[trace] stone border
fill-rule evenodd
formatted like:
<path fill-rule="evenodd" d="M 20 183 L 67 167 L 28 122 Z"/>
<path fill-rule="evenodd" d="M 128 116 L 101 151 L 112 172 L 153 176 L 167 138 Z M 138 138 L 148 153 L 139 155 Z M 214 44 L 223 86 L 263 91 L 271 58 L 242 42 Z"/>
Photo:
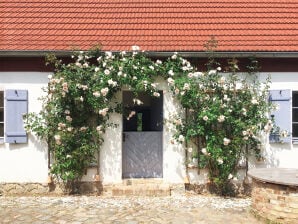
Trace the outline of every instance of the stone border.
<path fill-rule="evenodd" d="M 256 216 L 261 218 L 265 220 L 270 223 L 278 223 L 297 224 L 298 216 L 298 186 L 289 186 L 271 183 L 268 183 L 253 179 L 252 204 L 252 211 Z"/>
<path fill-rule="evenodd" d="M 65 189 L 64 185 L 59 183 L 5 183 L 0 183 L 0 196 L 3 195 L 60 195 L 67 194 L 67 192 L 63 189 Z M 92 182 L 81 182 L 79 183 L 75 186 L 76 192 L 73 193 L 84 194 L 94 194 L 98 195 L 101 194 L 103 190 L 102 183 L 98 181 L 94 181 Z"/>
<path fill-rule="evenodd" d="M 256 168 L 258 169 L 253 169 L 248 171 L 248 175 L 257 180 L 265 182 L 283 185 L 290 186 L 294 186 L 298 187 L 298 169 L 282 168 Z"/>

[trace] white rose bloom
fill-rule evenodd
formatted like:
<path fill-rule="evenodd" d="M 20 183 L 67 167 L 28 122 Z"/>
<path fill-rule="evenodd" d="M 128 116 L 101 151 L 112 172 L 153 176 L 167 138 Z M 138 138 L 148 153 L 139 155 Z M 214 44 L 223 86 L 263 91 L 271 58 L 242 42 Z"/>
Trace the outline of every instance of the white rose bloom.
<path fill-rule="evenodd" d="M 193 151 L 193 147 L 192 149 L 191 147 L 186 150 L 190 153 Z"/>
<path fill-rule="evenodd" d="M 76 62 L 75 65 L 78 67 L 82 67 L 81 63 L 80 62 Z"/>
<path fill-rule="evenodd" d="M 282 138 L 286 138 L 288 135 L 288 131 L 284 130 L 282 131 L 281 131 L 280 135 Z"/>
<path fill-rule="evenodd" d="M 106 53 L 105 51 L 106 58 L 110 59 L 111 57 L 112 59 L 112 52 L 108 51 Z"/>
<path fill-rule="evenodd" d="M 114 83 L 115 82 L 111 79 L 109 79 L 108 82 L 109 85 L 113 85 Z"/>
<path fill-rule="evenodd" d="M 88 89 L 88 86 L 86 85 L 82 85 L 81 87 L 84 91 Z"/>
<path fill-rule="evenodd" d="M 206 148 L 202 148 L 201 152 L 205 155 L 208 155 L 207 149 Z"/>
<path fill-rule="evenodd" d="M 102 95 L 97 91 L 93 93 L 93 96 L 98 97 L 100 97 Z"/>
<path fill-rule="evenodd" d="M 251 103 L 255 105 L 259 104 L 259 102 L 257 101 L 258 100 L 253 97 L 251 101 Z"/>
<path fill-rule="evenodd" d="M 221 123 L 225 120 L 225 116 L 224 115 L 220 115 L 217 120 L 219 120 L 217 121 Z"/>
<path fill-rule="evenodd" d="M 171 56 L 171 60 L 172 58 L 173 60 L 177 59 L 177 54 L 175 54 Z"/>
<path fill-rule="evenodd" d="M 103 108 L 105 109 L 99 110 L 99 114 L 103 116 L 106 116 L 109 109 L 107 108 Z"/>
<path fill-rule="evenodd" d="M 87 127 L 84 127 L 84 126 L 80 128 L 80 131 L 86 131 L 87 129 Z"/>
<path fill-rule="evenodd" d="M 217 160 L 218 164 L 221 164 L 219 165 L 223 164 L 223 159 L 222 158 L 218 158 Z"/>
<path fill-rule="evenodd" d="M 70 122 L 72 121 L 72 118 L 68 115 L 67 117 L 66 115 L 66 120 Z"/>
<path fill-rule="evenodd" d="M 109 90 L 106 86 L 106 88 L 101 89 L 101 94 L 104 96 L 106 96 L 109 91 Z"/>
<path fill-rule="evenodd" d="M 229 174 L 228 177 L 229 180 L 233 178 L 233 175 L 231 174 Z"/>
<path fill-rule="evenodd" d="M 187 83 L 185 83 L 183 89 L 185 90 L 189 90 L 190 89 L 190 85 Z"/>
<path fill-rule="evenodd" d="M 174 82 L 174 78 L 173 80 L 170 76 L 167 80 L 170 85 L 173 85 L 175 81 Z"/>
<path fill-rule="evenodd" d="M 201 72 L 196 72 L 192 74 L 194 75 L 193 76 L 196 78 L 200 77 L 198 76 L 203 76 L 203 73 Z"/>
<path fill-rule="evenodd" d="M 156 83 L 152 83 L 151 86 L 154 88 L 156 88 L 157 84 Z"/>
<path fill-rule="evenodd" d="M 154 67 L 151 65 L 148 67 L 152 70 L 154 70 Z"/>
<path fill-rule="evenodd" d="M 100 70 L 99 67 L 96 67 L 95 70 L 95 72 L 98 72 Z"/>
<path fill-rule="evenodd" d="M 183 142 L 184 142 L 185 139 L 183 135 L 179 135 L 178 140 L 178 141 Z"/>
<path fill-rule="evenodd" d="M 158 92 L 154 92 L 153 95 L 153 96 L 158 97 L 160 97 L 160 94 Z"/>
<path fill-rule="evenodd" d="M 188 73 L 188 78 L 191 78 L 195 75 L 193 73 Z"/>
<path fill-rule="evenodd" d="M 207 73 L 210 75 L 216 74 L 217 71 L 215 70 L 211 70 Z"/>
<path fill-rule="evenodd" d="M 102 133 L 102 125 L 100 125 L 96 127 L 97 132 L 100 134 Z"/>
<path fill-rule="evenodd" d="M 80 100 L 82 103 L 84 100 L 84 99 L 81 95 Z"/>
<path fill-rule="evenodd" d="M 208 119 L 208 116 L 205 115 L 203 118 L 204 121 L 208 121 L 209 117 Z"/>
<path fill-rule="evenodd" d="M 245 117 L 247 114 L 247 110 L 244 108 L 242 108 L 242 113 Z"/>
<path fill-rule="evenodd" d="M 223 139 L 223 144 L 226 145 L 227 145 L 232 141 L 230 139 L 226 138 Z"/>
<path fill-rule="evenodd" d="M 267 132 L 269 132 L 270 129 L 268 125 L 265 125 L 264 127 L 264 131 Z"/>
<path fill-rule="evenodd" d="M 136 98 L 134 98 L 133 101 L 133 103 L 138 105 L 142 105 L 144 103 L 142 101 Z"/>
<path fill-rule="evenodd" d="M 169 70 L 171 71 L 168 71 L 168 73 L 170 76 L 174 76 L 174 74 L 173 70 Z"/>
<path fill-rule="evenodd" d="M 217 67 L 217 71 L 221 71 L 221 67 Z"/>
<path fill-rule="evenodd" d="M 162 61 L 161 60 L 157 60 L 156 63 L 157 64 L 162 64 Z"/>
<path fill-rule="evenodd" d="M 110 70 L 109 69 L 105 69 L 104 72 L 105 75 L 109 75 L 110 74 Z"/>

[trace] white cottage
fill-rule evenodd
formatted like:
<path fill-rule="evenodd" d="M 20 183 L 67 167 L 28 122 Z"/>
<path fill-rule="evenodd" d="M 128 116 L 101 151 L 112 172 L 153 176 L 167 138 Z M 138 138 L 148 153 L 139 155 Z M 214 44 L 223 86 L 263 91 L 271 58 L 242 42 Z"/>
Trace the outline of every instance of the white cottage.
<path fill-rule="evenodd" d="M 165 58 L 177 51 L 202 68 L 207 56 L 202 45 L 213 36 L 217 39 L 216 57 L 224 59 L 235 57 L 244 61 L 251 56 L 257 58 L 261 66 L 260 79 L 264 79 L 269 74 L 272 78 L 272 100 L 280 104 L 280 110 L 274 114 L 278 125 L 291 133 L 291 137 L 284 139 L 282 144 L 275 136 L 270 140 L 264 137 L 263 161 L 250 160 L 249 167 L 274 167 L 297 168 L 298 150 L 296 146 L 298 135 L 298 21 L 297 0 L 291 0 L 286 2 L 277 0 L 269 3 L 265 0 L 241 2 L 205 2 L 193 0 L 185 1 L 169 0 L 165 2 L 155 0 L 151 1 L 137 0 L 126 2 L 116 0 L 100 2 L 93 0 L 83 2 L 51 1 L 44 2 L 19 0 L 15 1 L 11 0 L 0 4 L 2 9 L 0 13 L 0 186 L 0 193 L 30 192 L 48 192 L 48 168 L 51 161 L 46 144 L 40 141 L 34 136 L 23 131 L 22 114 L 28 112 L 37 112 L 42 109 L 38 99 L 43 93 L 41 88 L 47 85 L 49 75 L 54 69 L 45 65 L 44 56 L 48 53 L 53 53 L 67 60 L 73 49 L 87 50 L 96 45 L 101 45 L 103 50 L 115 51 L 130 50 L 131 45 L 138 45 L 153 58 Z M 137 113 L 136 119 L 129 123 L 118 114 L 114 114 L 111 119 L 120 126 L 107 131 L 104 145 L 97 157 L 101 160 L 89 168 L 82 181 L 92 183 L 100 180 L 103 186 L 120 184 L 128 178 L 148 180 L 158 183 L 165 183 L 171 186 L 182 186 L 186 183 L 201 185 L 207 183 L 207 174 L 203 171 L 198 172 L 198 168 L 187 168 L 184 162 L 188 160 L 183 146 L 170 144 L 172 133 L 163 124 L 163 119 L 169 118 L 169 113 L 179 109 L 178 105 L 167 91 L 167 84 L 161 82 L 160 89 L 162 97 L 157 100 L 142 95 L 143 106 L 135 109 Z M 131 93 L 124 90 L 117 96 L 124 102 L 130 102 Z M 141 121 L 142 132 L 137 124 L 138 117 Z M 157 150 L 152 152 L 149 148 Z"/>

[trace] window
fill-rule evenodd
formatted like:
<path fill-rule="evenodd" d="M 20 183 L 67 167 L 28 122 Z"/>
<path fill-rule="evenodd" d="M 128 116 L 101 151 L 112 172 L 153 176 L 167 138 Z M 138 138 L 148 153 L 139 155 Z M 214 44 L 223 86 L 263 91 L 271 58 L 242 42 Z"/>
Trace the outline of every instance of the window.
<path fill-rule="evenodd" d="M 0 142 L 3 142 L 4 138 L 4 91 L 0 91 Z"/>
<path fill-rule="evenodd" d="M 269 100 L 277 106 L 277 110 L 272 112 L 271 116 L 273 119 L 275 124 L 271 134 L 270 135 L 269 139 L 271 143 L 278 142 L 290 143 L 294 141 L 298 140 L 298 114 L 298 110 L 294 109 L 294 105 L 298 104 L 298 92 L 293 92 L 293 96 L 291 90 L 287 89 L 281 90 L 271 90 Z M 292 122 L 296 119 L 297 123 L 292 125 Z M 292 112 L 297 114 L 295 119 L 293 113 L 292 117 Z M 282 135 L 286 132 L 290 134 L 287 135 Z M 291 99 L 297 97 L 296 101 Z M 292 131 L 292 127 L 297 129 L 293 130 Z M 291 105 L 293 101 L 293 106 Z M 291 138 L 293 134 L 293 139 Z"/>
<path fill-rule="evenodd" d="M 292 96 L 292 134 L 293 140 L 298 140 L 298 91 L 293 91 Z"/>
<path fill-rule="evenodd" d="M 28 91 L 26 90 L 8 89 L 4 91 L 0 91 L 0 142 L 11 143 L 27 143 L 27 134 L 24 128 L 23 115 L 27 113 L 28 107 Z"/>

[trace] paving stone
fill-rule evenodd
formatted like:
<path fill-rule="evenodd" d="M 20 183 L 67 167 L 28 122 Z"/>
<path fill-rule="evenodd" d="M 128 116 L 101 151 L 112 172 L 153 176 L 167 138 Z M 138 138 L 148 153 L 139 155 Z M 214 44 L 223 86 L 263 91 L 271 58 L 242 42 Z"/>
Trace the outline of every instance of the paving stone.
<path fill-rule="evenodd" d="M 177 223 L 181 224 L 185 223 L 214 224 L 230 223 L 228 224 L 248 223 L 257 224 L 261 223 L 249 213 L 251 202 L 249 198 L 242 199 L 226 198 L 211 196 L 193 195 L 189 196 L 185 195 L 174 195 L 176 196 L 158 197 L 104 197 L 92 196 L 88 197 L 84 196 L 46 197 L 11 197 L 5 196 L 0 197 L 0 217 L 1 223 L 53 223 L 57 224 L 72 223 L 91 223 L 129 223 L 133 224 L 138 223 L 155 223 L 159 224 L 172 223 Z"/>

